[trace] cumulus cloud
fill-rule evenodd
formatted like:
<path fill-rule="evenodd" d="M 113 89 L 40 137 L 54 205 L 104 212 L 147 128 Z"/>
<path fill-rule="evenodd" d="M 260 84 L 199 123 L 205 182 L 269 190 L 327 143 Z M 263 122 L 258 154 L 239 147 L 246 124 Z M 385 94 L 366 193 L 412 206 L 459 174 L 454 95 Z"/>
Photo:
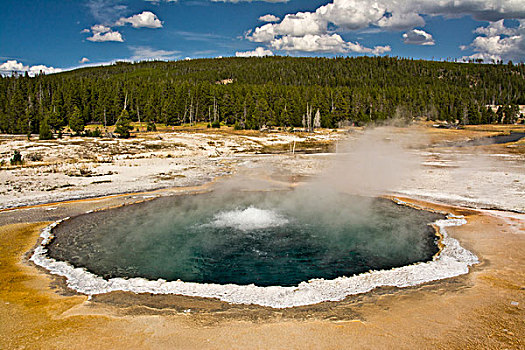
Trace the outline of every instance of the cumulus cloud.
<path fill-rule="evenodd" d="M 340 53 L 347 53 L 351 52 L 360 53 L 368 53 L 376 55 L 382 54 L 391 50 L 390 46 L 377 46 L 373 48 L 367 48 L 358 43 L 347 42 L 343 40 L 341 36 L 337 34 L 327 35 L 329 34 L 319 35 L 308 34 L 302 37 L 284 36 L 271 41 L 271 46 L 278 50 L 290 51 L 313 52 Z"/>
<path fill-rule="evenodd" d="M 280 23 L 268 23 L 260 27 L 258 27 L 252 32 L 248 33 L 247 38 L 252 41 L 257 42 L 269 42 L 273 40 L 278 36 L 288 36 L 299 37 L 307 35 L 319 35 L 327 32 L 327 23 L 319 19 L 318 15 L 314 13 L 304 12 L 299 12 L 298 14 L 287 14 Z"/>
<path fill-rule="evenodd" d="M 154 60 L 167 60 L 172 59 L 177 57 L 178 51 L 173 50 L 173 51 L 154 49 L 150 47 L 142 46 L 130 46 L 129 48 L 133 54 L 131 58 L 129 58 L 133 61 Z"/>
<path fill-rule="evenodd" d="M 91 32 L 92 30 L 93 34 L 100 34 L 105 33 L 111 31 L 111 28 L 103 25 L 102 24 L 98 24 L 91 27 Z M 88 31 L 89 33 L 89 30 Z"/>
<path fill-rule="evenodd" d="M 257 47 L 256 49 L 252 51 L 238 52 L 235 53 L 236 57 L 256 57 L 273 56 L 273 52 L 270 50 L 266 49 L 262 47 Z"/>
<path fill-rule="evenodd" d="M 354 30 L 367 27 L 371 24 L 377 24 L 378 21 L 385 16 L 388 8 L 385 3 L 385 1 L 376 1 L 372 2 L 365 0 L 334 0 L 333 2 L 320 7 L 315 12 L 319 21 L 332 23 L 336 26 L 345 29 Z M 393 14 L 396 12 L 390 12 Z"/>
<path fill-rule="evenodd" d="M 143 27 L 150 28 L 162 28 L 162 23 L 155 14 L 149 11 L 143 11 L 142 13 L 134 15 L 130 17 L 122 17 L 118 20 L 117 20 L 113 26 L 123 26 L 130 23 L 134 28 L 139 28 Z M 120 32 L 112 29 L 110 26 L 103 24 L 96 24 L 89 29 L 85 29 L 80 33 L 92 33 L 93 35 L 87 38 L 88 41 L 97 42 L 106 42 L 110 41 L 117 42 L 123 42 L 124 40 Z"/>
<path fill-rule="evenodd" d="M 321 52 L 342 53 L 346 51 L 346 43 L 338 34 L 328 35 L 316 35 L 308 34 L 301 37 L 285 36 L 275 39 L 271 42 L 272 47 L 278 50 L 310 52 Z"/>
<path fill-rule="evenodd" d="M 425 26 L 425 20 L 419 14 L 415 13 L 404 13 L 396 12 L 389 16 L 384 16 L 377 21 L 377 25 L 382 28 L 385 28 L 391 30 L 402 30 L 413 27 L 418 26 Z"/>
<path fill-rule="evenodd" d="M 137 28 L 145 27 L 146 28 L 161 28 L 163 27 L 162 23 L 157 16 L 153 13 L 149 11 L 143 11 L 142 13 L 131 16 L 126 18 L 122 17 L 114 24 L 117 26 L 123 26 L 128 23 L 132 25 L 132 27 Z"/>
<path fill-rule="evenodd" d="M 78 62 L 84 64 L 90 62 L 90 60 L 86 57 L 84 57 Z"/>
<path fill-rule="evenodd" d="M 449 16 L 470 15 L 479 20 L 496 20 L 506 18 L 525 18 L 525 7 L 522 0 L 442 0 L 438 1 L 424 0 L 379 0 L 372 2 L 365 0 L 334 0 L 332 2 L 317 8 L 315 12 L 300 12 L 295 15 L 305 18 L 314 17 L 320 28 L 325 28 L 329 22 L 339 28 L 350 30 L 362 29 L 372 25 L 387 29 L 400 30 L 423 26 L 425 22 L 422 15 L 433 15 Z"/>
<path fill-rule="evenodd" d="M 28 66 L 25 66 L 21 63 L 15 60 L 8 60 L 8 61 L 0 65 L 0 72 L 4 73 L 9 72 L 23 72 L 28 70 Z"/>
<path fill-rule="evenodd" d="M 525 7 L 522 0 L 377 0 L 373 1 L 365 0 L 334 0 L 329 3 L 321 6 L 312 12 L 300 12 L 293 14 L 287 14 L 280 22 L 264 24 L 247 33 L 246 37 L 250 40 L 256 42 L 266 43 L 275 47 L 303 47 L 307 41 L 311 43 L 311 47 L 318 47 L 324 50 L 327 46 L 325 42 L 338 49 L 333 52 L 340 52 L 344 49 L 344 45 L 334 45 L 339 40 L 332 34 L 343 31 L 362 30 L 368 28 L 393 31 L 406 31 L 403 39 L 405 43 L 424 45 L 432 45 L 434 41 L 431 35 L 415 27 L 425 27 L 425 16 L 442 16 L 446 18 L 453 17 L 470 16 L 475 19 L 496 22 L 503 19 L 525 19 Z M 499 30 L 495 28 L 479 29 L 478 34 L 484 34 L 488 39 L 495 36 L 481 31 Z M 472 43 L 473 47 L 480 47 L 489 45 L 485 39 L 479 39 L 477 43 Z M 508 46 L 511 39 L 499 37 L 504 42 L 499 42 L 499 46 Z M 493 47 L 496 40 L 490 39 Z M 299 45 L 290 44 L 295 42 Z"/>
<path fill-rule="evenodd" d="M 266 15 L 261 16 L 257 19 L 260 21 L 265 22 L 277 22 L 281 19 L 280 18 L 274 15 L 270 14 L 266 14 Z"/>
<path fill-rule="evenodd" d="M 417 29 L 413 29 L 403 34 L 403 41 L 405 44 L 422 45 L 434 45 L 435 43 L 434 39 L 433 39 L 432 35 L 422 30 Z"/>
<path fill-rule="evenodd" d="M 275 38 L 276 34 L 276 30 L 275 32 L 276 25 L 269 23 L 257 28 L 256 27 L 254 31 L 249 31 L 246 36 L 247 39 L 254 42 L 269 42 L 271 41 Z"/>
<path fill-rule="evenodd" d="M 473 33 L 485 35 L 489 37 L 500 35 L 511 35 L 515 34 L 515 29 L 505 27 L 504 22 L 504 20 L 500 20 L 495 22 L 490 23 L 487 27 L 478 27 Z"/>
<path fill-rule="evenodd" d="M 88 41 L 97 42 L 122 42 L 124 41 L 121 34 L 117 31 L 113 31 L 102 34 L 98 33 L 94 34 L 92 37 L 88 37 L 87 39 Z"/>
<path fill-rule="evenodd" d="M 485 27 L 480 27 L 475 30 L 475 33 L 480 35 L 476 37 L 470 45 L 462 47 L 462 49 L 472 49 L 475 53 L 464 58 L 477 59 L 481 59 L 487 62 L 501 60 L 523 60 L 525 56 L 525 20 L 520 20 L 519 26 L 515 27 L 506 27 L 503 20 L 493 22 Z"/>
<path fill-rule="evenodd" d="M 376 46 L 372 48 L 368 48 L 361 45 L 362 44 L 356 43 L 348 42 L 347 45 L 348 50 L 352 52 L 361 53 L 370 53 L 374 55 L 381 55 L 387 52 L 391 52 L 391 47 L 387 45 L 388 46 Z"/>
<path fill-rule="evenodd" d="M 88 30 L 88 32 L 92 32 L 93 36 L 87 38 L 88 41 L 97 42 L 106 42 L 111 41 L 118 42 L 122 42 L 124 41 L 120 32 L 114 31 L 109 27 L 99 24 L 98 24 L 91 27 L 91 30 Z"/>
<path fill-rule="evenodd" d="M 16 60 L 8 60 L 0 65 L 0 75 L 9 75 L 14 72 L 23 73 L 27 72 L 30 76 L 34 76 L 41 73 L 45 74 L 49 74 L 61 72 L 63 70 L 58 68 L 50 67 L 43 65 L 27 66 Z"/>
<path fill-rule="evenodd" d="M 50 67 L 43 65 L 37 65 L 29 67 L 28 71 L 29 75 L 33 76 L 39 74 L 49 74 L 58 73 L 62 71 L 62 69 L 58 68 Z"/>

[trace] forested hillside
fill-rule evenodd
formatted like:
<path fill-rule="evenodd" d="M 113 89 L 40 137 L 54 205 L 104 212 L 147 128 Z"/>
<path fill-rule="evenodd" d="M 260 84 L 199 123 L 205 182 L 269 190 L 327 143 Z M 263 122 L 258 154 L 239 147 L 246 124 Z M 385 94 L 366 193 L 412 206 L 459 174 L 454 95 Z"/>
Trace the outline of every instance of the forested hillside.
<path fill-rule="evenodd" d="M 57 132 L 66 126 L 79 131 L 88 123 L 115 124 L 121 115 L 151 124 L 162 123 L 169 125 L 202 121 L 217 121 L 243 128 L 257 129 L 263 126 L 288 126 L 301 127 L 308 108 L 312 117 L 319 111 L 321 126 L 334 127 L 342 121 L 362 123 L 397 118 L 427 117 L 434 120 L 459 121 L 464 124 L 515 122 L 517 116 L 517 104 L 525 104 L 525 65 L 500 64 L 496 65 L 425 61 L 384 57 L 337 58 L 311 58 L 267 57 L 263 58 L 230 58 L 164 62 L 120 63 L 111 66 L 80 69 L 52 75 L 1 77 L 0 82 L 0 131 L 4 133 L 38 133 L 44 123 Z M 486 105 L 503 105 L 496 114 Z"/>

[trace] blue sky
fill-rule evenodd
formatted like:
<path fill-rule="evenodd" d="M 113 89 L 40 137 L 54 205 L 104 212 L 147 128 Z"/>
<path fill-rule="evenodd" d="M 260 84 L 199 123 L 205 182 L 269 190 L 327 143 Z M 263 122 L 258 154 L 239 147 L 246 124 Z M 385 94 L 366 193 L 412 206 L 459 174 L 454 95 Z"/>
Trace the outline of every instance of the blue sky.
<path fill-rule="evenodd" d="M 486 62 L 501 60 L 525 61 L 525 0 L 334 0 L 330 1 L 314 0 L 221 0 L 121 0 L 0 0 L 2 19 L 0 23 L 0 72 L 23 70 L 52 72 L 87 65 L 105 64 L 118 60 L 178 59 L 206 57 L 267 55 L 328 56 L 386 55 L 428 59 L 482 59 Z"/>

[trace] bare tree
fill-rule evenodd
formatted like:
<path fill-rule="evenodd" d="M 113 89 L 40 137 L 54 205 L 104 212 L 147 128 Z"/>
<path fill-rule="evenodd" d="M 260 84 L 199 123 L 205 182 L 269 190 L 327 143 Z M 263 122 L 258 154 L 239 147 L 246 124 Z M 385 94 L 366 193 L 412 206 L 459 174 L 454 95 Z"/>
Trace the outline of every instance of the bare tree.
<path fill-rule="evenodd" d="M 313 123 L 313 127 L 312 131 L 316 128 L 320 128 L 321 126 L 321 118 L 319 109 L 317 109 L 314 119 Z"/>

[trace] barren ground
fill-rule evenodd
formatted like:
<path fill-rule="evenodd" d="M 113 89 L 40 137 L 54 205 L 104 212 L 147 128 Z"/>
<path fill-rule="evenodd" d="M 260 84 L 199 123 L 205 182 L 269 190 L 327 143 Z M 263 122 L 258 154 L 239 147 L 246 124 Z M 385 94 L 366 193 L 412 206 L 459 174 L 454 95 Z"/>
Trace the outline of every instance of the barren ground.
<path fill-rule="evenodd" d="M 79 348 L 315 348 L 525 348 L 524 304 L 525 270 L 525 140 L 512 144 L 471 147 L 448 147 L 446 141 L 457 141 L 497 134 L 511 129 L 524 131 L 524 127 L 474 127 L 463 130 L 437 129 L 422 125 L 415 128 L 422 137 L 413 143 L 411 151 L 421 157 L 420 167 L 393 187 L 387 193 L 427 206 L 466 216 L 468 225 L 448 230 L 450 234 L 478 256 L 481 262 L 467 275 L 406 289 L 382 288 L 340 301 L 288 309 L 276 309 L 244 305 L 231 305 L 220 301 L 176 296 L 159 296 L 112 293 L 90 299 L 66 289 L 62 281 L 27 263 L 27 253 L 35 244 L 40 231 L 47 223 L 63 217 L 183 191 L 205 190 L 213 178 L 233 174 L 254 174 L 281 187 L 315 175 L 327 167 L 334 154 L 304 154 L 305 149 L 323 150 L 334 148 L 346 137 L 357 138 L 363 131 L 325 131 L 314 136 L 303 134 L 212 132 L 207 130 L 141 134 L 130 140 L 68 138 L 51 141 L 28 141 L 21 138 L 1 137 L 0 158 L 5 160 L 0 175 L 0 217 L 0 348 Z M 26 161 L 22 166 L 9 166 L 9 160 L 15 148 L 20 150 Z M 393 133 L 406 133 L 408 129 L 400 128 Z M 294 139 L 297 147 L 292 155 Z"/>

